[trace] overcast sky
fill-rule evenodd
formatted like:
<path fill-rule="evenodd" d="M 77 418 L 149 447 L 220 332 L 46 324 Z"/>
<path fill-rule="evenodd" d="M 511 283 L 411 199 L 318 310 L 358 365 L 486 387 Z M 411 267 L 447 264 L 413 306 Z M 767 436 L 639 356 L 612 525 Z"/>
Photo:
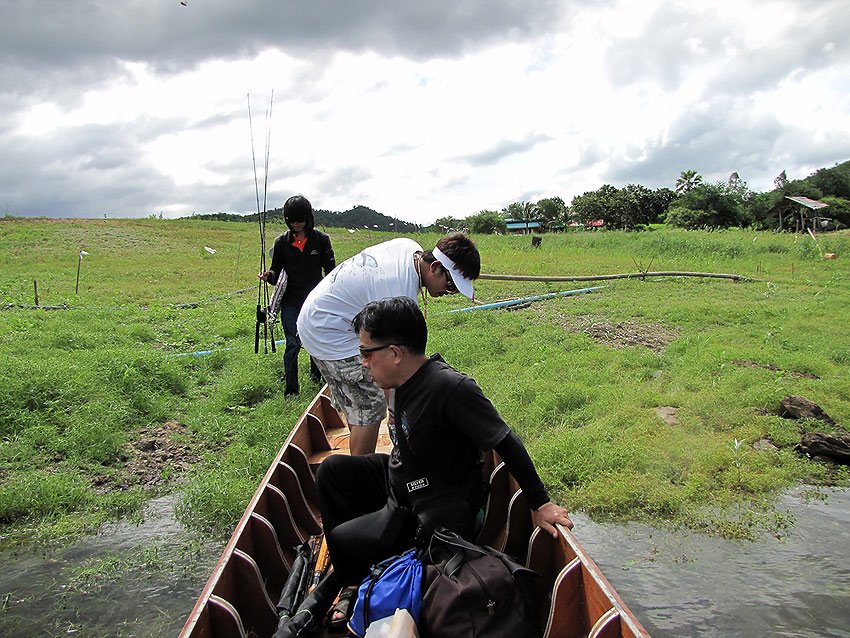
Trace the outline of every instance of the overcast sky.
<path fill-rule="evenodd" d="M 428 223 L 444 215 L 459 217 L 556 195 L 566 200 L 606 184 L 673 188 L 681 170 L 695 169 L 710 183 L 737 171 L 753 190 L 767 191 L 783 169 L 792 180 L 850 158 L 850 0 L 713 0 L 701 3 L 667 0 L 383 0 L 185 0 L 38 0 L 0 0 L 0 204 L 5 215 L 58 217 L 172 217 L 221 211 L 243 213 L 257 212 L 248 106 L 250 96 L 260 204 L 278 208 L 291 193 L 304 193 L 317 208 L 342 211 L 359 204 L 410 222 Z"/>

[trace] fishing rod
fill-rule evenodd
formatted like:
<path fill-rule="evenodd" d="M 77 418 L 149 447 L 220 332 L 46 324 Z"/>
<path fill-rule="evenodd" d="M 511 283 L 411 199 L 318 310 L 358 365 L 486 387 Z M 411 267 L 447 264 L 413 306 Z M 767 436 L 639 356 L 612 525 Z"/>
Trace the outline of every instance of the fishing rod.
<path fill-rule="evenodd" d="M 273 105 L 273 92 L 272 92 L 269 110 L 266 114 L 266 126 L 264 166 L 264 190 L 262 211 L 260 206 L 259 187 L 257 174 L 250 95 L 248 93 L 248 104 L 249 124 L 251 139 L 252 161 L 253 166 L 260 238 L 260 272 L 266 272 L 266 259 L 265 234 L 267 203 L 271 110 Z M 264 348 L 264 354 L 268 354 L 269 337 L 271 337 L 271 346 L 272 352 L 277 352 L 273 332 L 273 323 L 270 327 L 268 309 L 269 303 L 268 283 L 261 279 L 258 283 L 258 296 L 256 310 L 255 339 L 255 353 L 259 353 L 260 331 L 262 325 Z"/>

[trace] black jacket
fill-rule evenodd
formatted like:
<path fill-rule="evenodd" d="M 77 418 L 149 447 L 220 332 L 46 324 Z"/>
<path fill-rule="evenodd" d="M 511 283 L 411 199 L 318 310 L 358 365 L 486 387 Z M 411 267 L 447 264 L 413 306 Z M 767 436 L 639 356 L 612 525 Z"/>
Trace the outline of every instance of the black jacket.
<path fill-rule="evenodd" d="M 325 275 L 329 273 L 336 265 L 334 252 L 328 235 L 321 231 L 313 229 L 307 232 L 307 238 L 303 252 L 292 244 L 292 231 L 287 231 L 276 238 L 274 243 L 270 270 L 269 283 L 276 284 L 281 271 L 285 270 L 288 276 L 288 282 L 281 303 L 296 306 L 300 308 L 309 293 Z"/>

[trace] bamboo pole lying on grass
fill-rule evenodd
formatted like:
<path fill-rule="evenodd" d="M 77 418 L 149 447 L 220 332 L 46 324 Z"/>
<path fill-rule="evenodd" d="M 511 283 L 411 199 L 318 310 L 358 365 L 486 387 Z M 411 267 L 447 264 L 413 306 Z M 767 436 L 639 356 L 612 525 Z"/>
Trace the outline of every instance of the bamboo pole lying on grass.
<path fill-rule="evenodd" d="M 627 273 L 608 275 L 582 276 L 541 276 L 482 274 L 477 279 L 482 280 L 521 281 L 555 282 L 574 281 L 591 281 L 630 278 L 662 277 L 666 276 L 685 277 L 703 277 L 732 279 L 736 281 L 756 281 L 753 279 L 735 274 L 691 272 L 683 271 L 662 271 L 660 272 L 649 272 Z"/>

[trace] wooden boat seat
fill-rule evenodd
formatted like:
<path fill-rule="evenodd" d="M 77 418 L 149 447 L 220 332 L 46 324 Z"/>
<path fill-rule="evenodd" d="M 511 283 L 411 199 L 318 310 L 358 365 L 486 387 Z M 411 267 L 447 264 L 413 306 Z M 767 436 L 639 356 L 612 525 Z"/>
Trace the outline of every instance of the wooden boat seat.
<path fill-rule="evenodd" d="M 271 601 L 262 581 L 261 573 L 254 559 L 240 549 L 235 548 L 212 593 L 222 598 L 231 604 L 242 621 L 243 628 L 246 633 L 253 632 L 261 636 L 270 636 L 275 632 L 277 625 L 277 613 L 275 603 Z"/>
<path fill-rule="evenodd" d="M 251 515 L 243 532 L 238 539 L 236 547 L 252 557 L 258 565 L 264 586 L 272 599 L 278 600 L 290 568 L 287 564 L 273 527 L 269 521 L 255 511 Z"/>
<path fill-rule="evenodd" d="M 209 604 L 205 609 L 196 626 L 198 631 L 207 632 L 212 636 L 218 636 L 248 638 L 239 615 L 233 605 L 226 600 L 213 594 L 209 599 Z"/>
<path fill-rule="evenodd" d="M 301 484 L 295 471 L 291 466 L 283 462 L 279 462 L 269 480 L 269 484 L 278 488 L 282 493 L 287 495 L 290 509 L 295 523 L 306 536 L 321 534 L 321 526 L 318 516 L 318 511 L 313 509 L 308 501 Z"/>

